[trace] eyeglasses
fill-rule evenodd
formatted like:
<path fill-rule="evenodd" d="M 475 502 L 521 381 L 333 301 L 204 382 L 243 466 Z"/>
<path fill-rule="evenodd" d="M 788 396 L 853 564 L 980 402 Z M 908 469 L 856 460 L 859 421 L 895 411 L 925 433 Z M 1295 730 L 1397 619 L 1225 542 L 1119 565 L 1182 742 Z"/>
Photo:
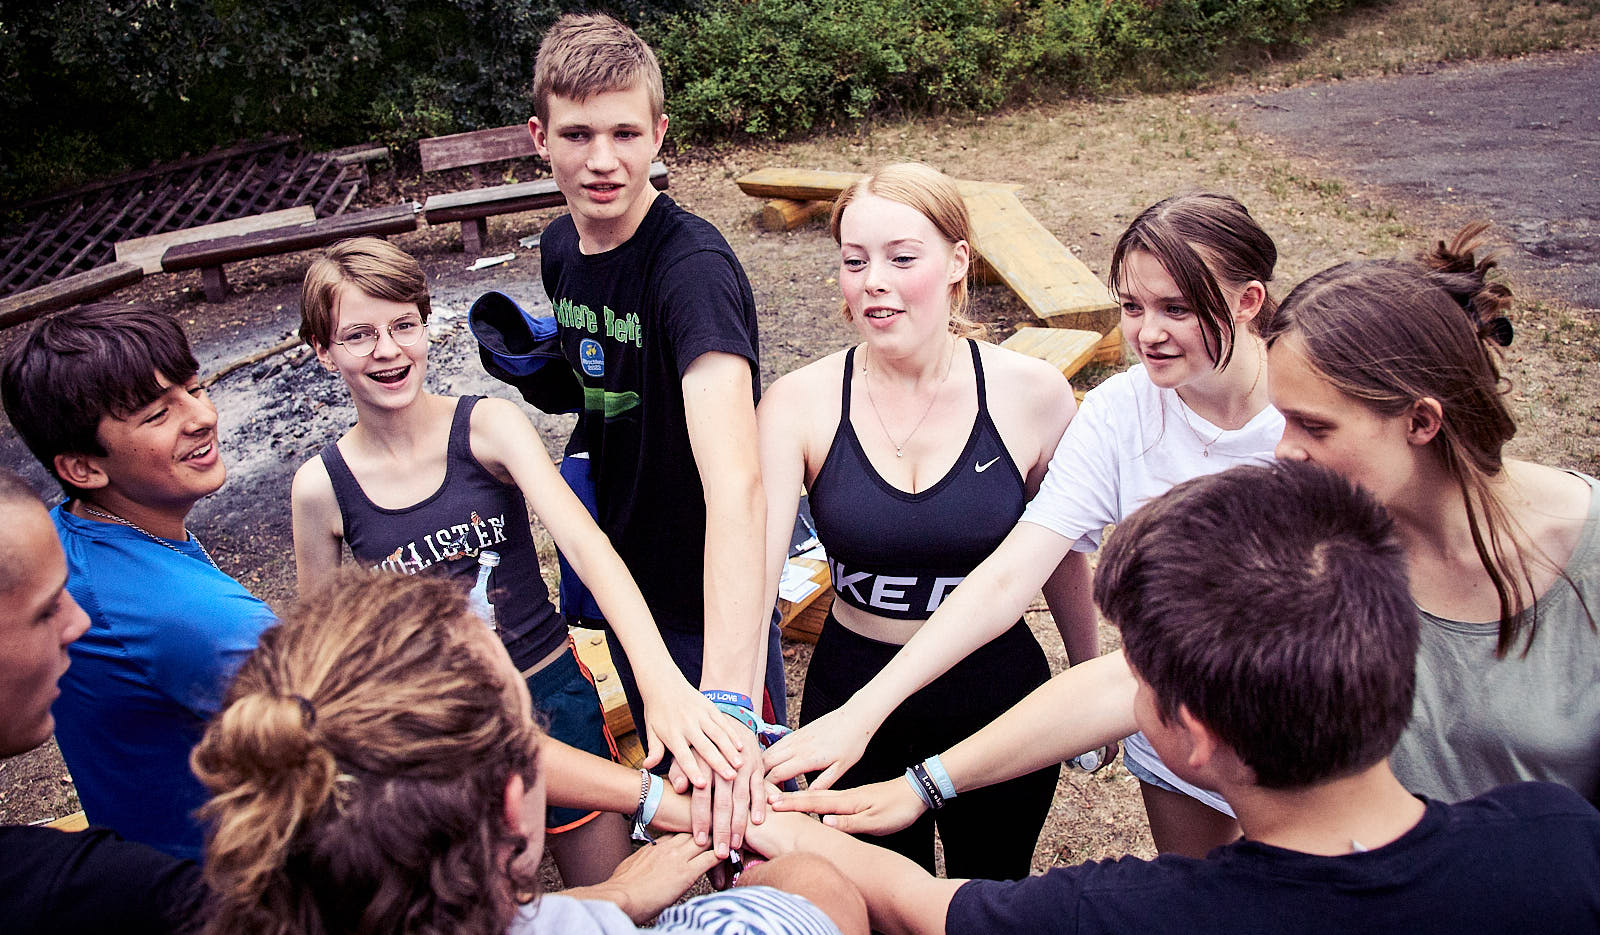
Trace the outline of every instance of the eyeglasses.
<path fill-rule="evenodd" d="M 344 339 L 331 342 L 342 346 L 351 355 L 363 359 L 373 354 L 379 341 L 379 332 L 372 327 L 362 326 L 345 335 Z M 413 346 L 424 336 L 426 328 L 419 317 L 413 316 L 393 321 L 384 328 L 396 344 L 403 347 Z"/>

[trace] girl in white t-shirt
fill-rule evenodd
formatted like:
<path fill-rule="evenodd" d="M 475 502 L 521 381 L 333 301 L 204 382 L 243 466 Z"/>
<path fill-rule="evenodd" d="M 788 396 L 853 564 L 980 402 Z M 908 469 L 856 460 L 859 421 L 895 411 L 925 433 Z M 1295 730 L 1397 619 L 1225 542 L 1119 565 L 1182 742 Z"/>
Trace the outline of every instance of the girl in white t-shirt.
<path fill-rule="evenodd" d="M 1009 536 L 944 602 L 883 670 L 841 707 L 768 749 L 765 760 L 772 782 L 831 766 L 840 772 L 858 759 L 867 741 L 895 706 L 1014 622 L 1067 553 L 1097 549 L 1103 529 L 1178 482 L 1240 463 L 1269 461 L 1283 423 L 1267 402 L 1265 347 L 1259 333 L 1275 309 L 1267 291 L 1277 256 L 1274 244 L 1239 201 L 1221 194 L 1189 194 L 1168 199 L 1145 210 L 1123 234 L 1113 253 L 1110 283 L 1122 303 L 1122 334 L 1140 362 L 1089 393 L 1058 447 L 1039 492 Z M 1139 776 L 1157 849 L 1199 856 L 1239 835 L 1225 801 L 1174 776 L 1140 738 L 1132 739 L 1129 766 Z M 1073 611 L 1092 619 L 1094 609 L 1085 588 Z"/>

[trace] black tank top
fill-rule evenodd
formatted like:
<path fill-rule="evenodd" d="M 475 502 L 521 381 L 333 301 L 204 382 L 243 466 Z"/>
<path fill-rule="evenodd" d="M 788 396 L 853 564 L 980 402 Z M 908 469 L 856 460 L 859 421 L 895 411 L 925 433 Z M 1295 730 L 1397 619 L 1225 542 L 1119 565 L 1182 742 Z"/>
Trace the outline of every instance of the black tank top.
<path fill-rule="evenodd" d="M 819 538 L 827 554 L 836 596 L 848 605 L 890 619 L 926 619 L 950 591 L 1001 543 L 1021 516 L 1027 500 L 1024 481 L 988 414 L 984 374 L 978 344 L 969 340 L 976 382 L 977 414 L 965 448 L 943 479 L 918 494 L 893 487 L 878 474 L 866 455 L 850 421 L 854 347 L 845 356 L 840 422 L 828 453 L 809 489 L 810 505 Z"/>
<path fill-rule="evenodd" d="M 333 443 L 326 446 L 320 454 L 330 478 L 343 521 L 344 538 L 356 560 L 374 571 L 410 574 L 425 572 L 449 575 L 468 590 L 476 583 L 479 551 L 490 550 L 500 554 L 500 563 L 490 575 L 490 596 L 501 638 L 520 672 L 557 650 L 567 639 L 566 624 L 550 602 L 530 528 L 525 500 L 517 485 L 502 483 L 477 462 L 470 450 L 470 416 L 479 396 L 459 398 L 449 434 L 446 477 L 437 491 L 409 508 L 393 509 L 380 508 L 369 499 Z"/>

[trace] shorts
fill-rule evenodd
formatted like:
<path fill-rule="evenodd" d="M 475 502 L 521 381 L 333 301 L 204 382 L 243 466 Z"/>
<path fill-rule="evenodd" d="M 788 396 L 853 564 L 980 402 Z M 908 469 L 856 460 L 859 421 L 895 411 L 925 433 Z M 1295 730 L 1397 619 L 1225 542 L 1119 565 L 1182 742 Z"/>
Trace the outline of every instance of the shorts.
<path fill-rule="evenodd" d="M 1123 739 L 1123 763 L 1130 773 L 1144 783 L 1172 792 L 1188 796 L 1231 818 L 1236 817 L 1225 799 L 1213 791 L 1193 785 L 1170 773 L 1170 769 L 1162 761 L 1142 731 Z"/>
<path fill-rule="evenodd" d="M 569 637 L 567 652 L 539 671 L 523 674 L 532 699 L 535 714 L 543 719 L 547 736 L 599 757 L 619 761 L 615 742 L 606 725 L 604 712 L 590 672 L 579 660 Z M 547 806 L 546 832 L 557 834 L 581 826 L 594 818 L 600 812 Z"/>

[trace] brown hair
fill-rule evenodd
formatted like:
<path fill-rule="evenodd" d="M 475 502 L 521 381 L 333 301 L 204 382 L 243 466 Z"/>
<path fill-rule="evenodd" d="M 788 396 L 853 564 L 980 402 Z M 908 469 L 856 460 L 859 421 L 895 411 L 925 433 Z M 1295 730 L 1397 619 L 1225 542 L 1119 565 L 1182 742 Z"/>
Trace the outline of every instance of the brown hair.
<path fill-rule="evenodd" d="M 103 417 L 121 418 L 147 405 L 163 393 L 155 377 L 157 373 L 173 383 L 183 384 L 197 373 L 198 365 L 183 331 L 172 316 L 152 307 L 106 301 L 73 308 L 43 319 L 11 346 L 0 365 L 0 392 L 6 412 L 16 430 L 35 457 L 54 475 L 69 498 L 86 493 L 63 481 L 55 472 L 54 459 L 57 454 L 107 455 L 97 435 Z"/>
<path fill-rule="evenodd" d="M 1510 289 L 1486 280 L 1494 259 L 1475 260 L 1474 253 L 1488 224 L 1476 223 L 1461 230 L 1448 245 L 1442 241 L 1414 261 L 1379 260 L 1342 263 L 1309 277 L 1289 294 L 1265 336 L 1270 345 L 1286 335 L 1296 336 L 1310 366 L 1341 392 L 1384 417 L 1397 417 L 1423 398 L 1436 399 L 1442 410 L 1441 428 L 1430 443 L 1461 492 L 1475 549 L 1497 592 L 1500 608 L 1498 654 L 1504 657 L 1524 629 L 1530 646 L 1536 625 L 1515 582 L 1531 583 L 1526 547 L 1517 548 L 1518 528 L 1488 482 L 1503 469 L 1502 449 L 1515 433 L 1515 424 L 1503 398 L 1505 387 L 1488 342 L 1505 324 L 1501 314 L 1510 301 Z"/>
<path fill-rule="evenodd" d="M 1301 462 L 1280 462 L 1267 466 L 1241 466 L 1181 483 L 1137 510 L 1111 534 L 1100 557 L 1094 584 L 1094 599 L 1120 631 L 1129 664 L 1151 688 L 1162 721 L 1173 721 L 1181 704 L 1252 768 L 1257 786 L 1279 789 L 1301 788 L 1362 770 L 1388 755 L 1411 716 L 1419 622 L 1408 588 L 1404 556 L 1387 513 L 1374 497 L 1327 469 Z"/>
<path fill-rule="evenodd" d="M 1176 284 L 1198 320 L 1205 347 L 1219 371 L 1230 363 L 1235 342 L 1233 318 L 1220 283 L 1238 287 L 1254 280 L 1266 287 L 1273 275 L 1278 252 L 1273 241 L 1238 200 L 1225 194 L 1201 192 L 1176 195 L 1145 209 L 1122 234 L 1114 248 L 1108 285 L 1113 293 L 1121 291 L 1125 274 L 1124 262 L 1129 252 L 1142 251 L 1154 257 Z M 1269 295 L 1264 295 L 1262 306 L 1250 326 L 1259 335 L 1269 326 L 1277 307 Z"/>
<path fill-rule="evenodd" d="M 190 760 L 196 774 L 215 796 L 200 812 L 209 826 L 205 875 L 217 903 L 207 930 L 214 933 L 282 933 L 389 932 L 502 934 L 516 911 L 512 892 L 532 892 L 536 880 L 514 878 L 507 854 L 521 854 L 528 842 L 507 827 L 503 813 L 508 778 L 518 774 L 533 783 L 538 732 L 527 713 L 513 710 L 504 681 L 485 651 L 469 639 L 468 627 L 482 628 L 455 583 L 435 577 L 374 575 L 347 567 L 328 585 L 304 597 L 279 624 L 266 632 L 231 684 L 223 711 L 212 720 Z"/>
<path fill-rule="evenodd" d="M 346 282 L 369 297 L 415 305 L 423 321 L 427 322 L 431 307 L 425 276 L 418 261 L 400 249 L 378 237 L 359 237 L 335 243 L 309 267 L 302 285 L 300 338 L 315 348 L 327 349 L 332 339 L 338 286 Z"/>
<path fill-rule="evenodd" d="M 601 14 L 565 14 L 544 34 L 536 59 L 533 90 L 535 113 L 542 123 L 549 123 L 549 97 L 557 95 L 581 102 L 601 93 L 626 90 L 642 82 L 650 102 L 652 119 L 659 119 L 664 112 L 664 91 L 660 65 L 653 51 L 631 28 L 611 17 Z"/>
<path fill-rule="evenodd" d="M 857 181 L 837 195 L 830 218 L 830 231 L 836 243 L 841 242 L 841 224 L 844 211 L 856 199 L 864 195 L 872 195 L 909 206 L 927 218 L 951 246 L 971 239 L 971 223 L 963 198 L 952 179 L 932 166 L 912 162 L 885 166 Z M 950 300 L 950 331 L 960 338 L 987 339 L 988 327 L 968 317 L 970 264 L 969 275 L 952 286 Z M 847 304 L 843 304 L 843 314 L 847 322 L 852 317 Z"/>

